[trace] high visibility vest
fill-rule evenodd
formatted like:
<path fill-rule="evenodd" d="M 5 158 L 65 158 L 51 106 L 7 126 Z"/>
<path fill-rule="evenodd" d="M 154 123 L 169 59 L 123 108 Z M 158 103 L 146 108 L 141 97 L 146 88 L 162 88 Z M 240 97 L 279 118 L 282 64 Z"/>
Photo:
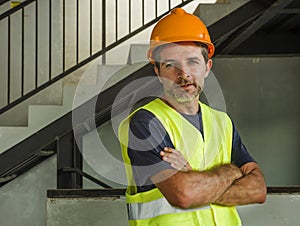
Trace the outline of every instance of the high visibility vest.
<path fill-rule="evenodd" d="M 202 136 L 201 132 L 185 119 L 182 115 L 159 99 L 155 100 L 138 109 L 121 122 L 119 129 L 119 136 L 128 182 L 128 187 L 126 193 L 126 197 L 128 212 L 129 225 L 158 226 L 215 226 L 237 226 L 242 224 L 235 207 L 228 207 L 212 204 L 201 208 L 183 209 L 170 205 L 159 190 L 155 188 L 145 192 L 137 192 L 137 188 L 134 179 L 130 160 L 127 149 L 128 143 L 128 132 L 130 119 L 135 112 L 140 109 L 144 109 L 153 113 L 163 125 L 167 132 L 176 150 L 180 151 L 190 164 L 193 170 L 200 171 L 210 169 L 217 165 L 231 163 L 232 131 L 232 122 L 226 113 L 214 110 L 199 101 L 201 109 L 204 138 Z"/>

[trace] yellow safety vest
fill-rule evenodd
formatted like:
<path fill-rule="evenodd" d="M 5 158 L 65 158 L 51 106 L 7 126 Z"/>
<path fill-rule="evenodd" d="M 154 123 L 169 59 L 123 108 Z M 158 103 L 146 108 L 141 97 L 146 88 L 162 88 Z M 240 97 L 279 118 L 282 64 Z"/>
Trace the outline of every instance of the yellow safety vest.
<path fill-rule="evenodd" d="M 130 119 L 135 112 L 140 109 L 144 109 L 153 113 L 160 121 L 166 130 L 176 150 L 181 151 L 184 156 L 189 162 L 193 170 L 207 170 L 217 165 L 231 163 L 232 129 L 232 124 L 230 119 L 227 114 L 212 109 L 199 101 L 201 109 L 204 138 L 198 129 L 185 119 L 182 115 L 159 99 L 155 100 L 138 109 L 121 122 L 119 129 L 119 136 L 128 182 L 126 197 L 128 212 L 129 225 L 160 226 L 237 226 L 242 224 L 235 207 L 228 207 L 212 204 L 208 206 L 194 209 L 183 209 L 172 206 L 168 202 L 157 188 L 144 192 L 138 192 L 135 184 L 130 160 L 127 149 L 128 143 L 128 132 Z"/>

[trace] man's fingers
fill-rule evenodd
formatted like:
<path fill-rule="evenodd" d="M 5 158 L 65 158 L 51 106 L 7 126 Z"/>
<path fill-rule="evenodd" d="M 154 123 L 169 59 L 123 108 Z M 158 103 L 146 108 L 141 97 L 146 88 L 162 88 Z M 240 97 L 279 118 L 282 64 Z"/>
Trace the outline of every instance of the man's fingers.
<path fill-rule="evenodd" d="M 175 150 L 175 149 L 167 147 L 166 148 L 165 146 L 164 151 L 168 153 L 172 153 L 177 150 Z"/>
<path fill-rule="evenodd" d="M 166 147 L 165 147 L 163 151 L 160 152 L 160 156 L 161 155 L 163 160 L 169 163 L 174 168 L 178 170 L 184 171 L 188 171 L 191 167 L 190 168 L 189 164 L 182 154 L 178 151 L 172 148 Z"/>
<path fill-rule="evenodd" d="M 178 153 L 165 153 L 162 155 L 163 159 L 166 158 L 164 159 L 169 159 L 170 161 L 179 162 L 185 161 L 183 157 L 182 156 L 177 154 Z"/>

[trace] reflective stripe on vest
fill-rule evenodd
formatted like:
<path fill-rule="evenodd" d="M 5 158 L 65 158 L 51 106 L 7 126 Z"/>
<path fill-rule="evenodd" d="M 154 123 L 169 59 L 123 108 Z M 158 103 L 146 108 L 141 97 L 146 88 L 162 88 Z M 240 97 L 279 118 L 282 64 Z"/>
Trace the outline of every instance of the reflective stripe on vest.
<path fill-rule="evenodd" d="M 194 212 L 200 210 L 210 209 L 212 207 L 208 206 L 205 206 L 200 208 L 186 209 L 177 208 L 169 204 L 169 202 L 164 198 L 160 199 L 145 203 L 129 203 L 127 204 L 128 212 L 128 219 L 131 220 L 138 220 L 152 218 L 165 214 L 175 213 Z"/>

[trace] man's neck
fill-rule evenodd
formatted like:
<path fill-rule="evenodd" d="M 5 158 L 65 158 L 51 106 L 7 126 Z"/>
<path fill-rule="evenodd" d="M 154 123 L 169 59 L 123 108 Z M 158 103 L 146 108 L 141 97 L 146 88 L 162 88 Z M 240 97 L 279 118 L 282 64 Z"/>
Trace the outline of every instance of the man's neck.
<path fill-rule="evenodd" d="M 199 98 L 195 98 L 195 99 L 189 102 L 183 103 L 179 103 L 175 100 L 165 95 L 161 98 L 162 100 L 163 101 L 171 107 L 173 108 L 180 113 L 186 114 L 189 115 L 193 115 L 197 114 L 199 110 L 199 106 L 198 101 Z"/>

